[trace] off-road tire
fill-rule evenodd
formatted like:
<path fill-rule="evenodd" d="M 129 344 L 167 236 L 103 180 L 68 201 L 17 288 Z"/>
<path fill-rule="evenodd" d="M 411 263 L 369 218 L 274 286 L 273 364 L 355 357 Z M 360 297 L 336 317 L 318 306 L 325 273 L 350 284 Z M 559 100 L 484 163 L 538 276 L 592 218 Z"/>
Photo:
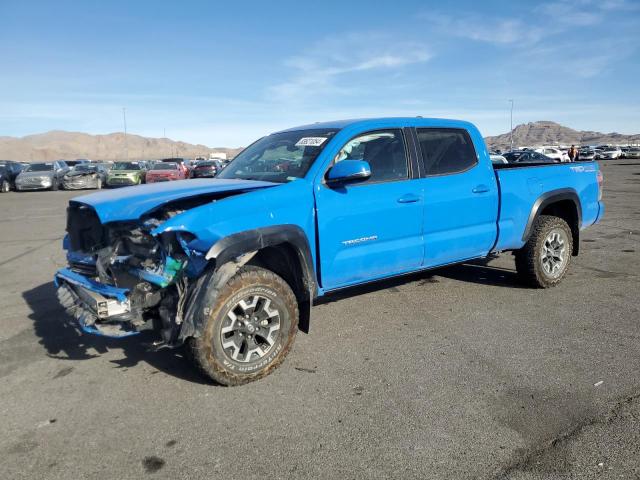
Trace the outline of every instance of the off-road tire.
<path fill-rule="evenodd" d="M 540 288 L 548 288 L 553 287 L 559 284 L 565 276 L 570 264 L 573 248 L 573 239 L 571 230 L 568 224 L 562 219 L 558 217 L 545 215 L 540 215 L 534 222 L 530 236 L 526 244 L 520 249 L 515 252 L 515 259 L 516 269 L 523 282 L 533 287 Z M 544 269 L 542 265 L 541 258 L 545 242 L 550 234 L 557 229 L 561 230 L 565 233 L 566 239 L 565 252 L 566 260 L 558 275 L 549 275 Z"/>
<path fill-rule="evenodd" d="M 1 185 L 0 188 L 0 192 L 2 193 L 6 193 L 10 191 L 10 184 L 7 180 L 3 180 Z"/>
<path fill-rule="evenodd" d="M 287 283 L 278 275 L 266 269 L 254 266 L 244 266 L 221 288 L 214 302 L 205 298 L 200 306 L 200 311 L 210 310 L 201 336 L 188 339 L 186 343 L 187 356 L 204 375 L 209 377 L 219 384 L 226 386 L 235 386 L 245 384 L 265 377 L 281 364 L 291 349 L 298 329 L 299 311 L 295 295 Z M 240 300 L 255 293 L 269 297 L 280 313 L 281 326 L 276 340 L 267 354 L 256 362 L 244 364 L 232 360 L 222 348 L 221 329 L 230 308 Z"/>

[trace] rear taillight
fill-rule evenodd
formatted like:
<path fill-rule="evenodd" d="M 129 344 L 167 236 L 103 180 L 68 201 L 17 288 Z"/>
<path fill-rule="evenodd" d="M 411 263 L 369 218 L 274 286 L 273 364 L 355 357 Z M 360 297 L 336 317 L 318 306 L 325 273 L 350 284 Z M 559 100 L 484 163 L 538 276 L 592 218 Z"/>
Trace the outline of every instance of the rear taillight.
<path fill-rule="evenodd" d="M 598 201 L 601 201 L 603 196 L 603 175 L 602 171 L 598 170 L 597 172 L 598 192 Z"/>

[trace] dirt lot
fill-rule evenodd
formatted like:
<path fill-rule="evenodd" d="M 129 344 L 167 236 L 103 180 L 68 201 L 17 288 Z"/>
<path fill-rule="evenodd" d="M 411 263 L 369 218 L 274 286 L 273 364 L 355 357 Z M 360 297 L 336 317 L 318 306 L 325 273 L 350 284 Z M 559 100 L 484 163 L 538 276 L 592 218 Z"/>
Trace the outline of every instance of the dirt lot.
<path fill-rule="evenodd" d="M 65 263 L 61 247 L 67 200 L 79 193 L 59 192 L 10 193 L 0 196 L 0 378 L 0 479 L 159 478 L 483 478 L 543 479 L 556 478 L 640 478 L 640 161 L 604 162 L 606 218 L 582 234 L 582 251 L 561 287 L 543 291 L 524 288 L 516 280 L 512 255 L 506 254 L 488 263 L 468 264 L 350 291 L 328 299 L 314 309 L 311 335 L 300 334 L 292 354 L 278 371 L 260 382 L 237 388 L 215 387 L 194 373 L 178 351 L 147 352 L 138 337 L 116 341 L 81 335 L 64 323 L 51 280 L 54 271 Z"/>

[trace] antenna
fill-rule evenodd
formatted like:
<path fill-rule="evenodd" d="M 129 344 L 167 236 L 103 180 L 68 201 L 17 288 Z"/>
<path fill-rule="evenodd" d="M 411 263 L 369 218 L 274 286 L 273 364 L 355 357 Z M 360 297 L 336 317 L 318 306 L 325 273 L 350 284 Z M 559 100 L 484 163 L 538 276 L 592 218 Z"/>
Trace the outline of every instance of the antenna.
<path fill-rule="evenodd" d="M 128 161 L 128 155 L 127 134 L 126 113 L 126 109 L 124 106 L 122 109 L 123 113 L 124 133 L 124 140 L 125 156 L 125 160 Z"/>

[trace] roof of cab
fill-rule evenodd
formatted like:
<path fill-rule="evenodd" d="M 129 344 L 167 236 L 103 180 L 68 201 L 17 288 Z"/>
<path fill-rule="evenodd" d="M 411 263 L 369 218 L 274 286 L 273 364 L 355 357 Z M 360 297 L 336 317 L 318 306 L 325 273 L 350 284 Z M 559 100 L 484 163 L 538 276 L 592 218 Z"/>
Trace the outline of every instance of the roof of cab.
<path fill-rule="evenodd" d="M 335 129 L 339 130 L 348 127 L 373 128 L 380 128 L 384 126 L 405 126 L 409 127 L 424 126 L 434 126 L 456 128 L 467 128 L 473 125 L 468 122 L 459 120 L 435 118 L 411 117 L 383 117 L 379 118 L 351 119 L 324 122 L 320 122 L 289 128 L 274 133 L 292 132 L 291 131 L 314 129 Z"/>

